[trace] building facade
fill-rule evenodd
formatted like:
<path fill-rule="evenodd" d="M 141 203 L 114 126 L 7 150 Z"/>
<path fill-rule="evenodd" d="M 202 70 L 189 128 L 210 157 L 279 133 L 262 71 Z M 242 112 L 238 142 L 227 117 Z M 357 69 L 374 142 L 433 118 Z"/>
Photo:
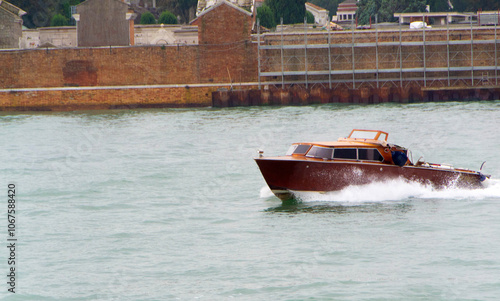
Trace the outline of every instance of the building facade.
<path fill-rule="evenodd" d="M 22 23 L 23 25 L 22 17 L 26 12 L 15 6 L 5 1 L 0 0 L 0 49 L 13 48 L 19 48 L 20 46 L 22 34 Z"/>
<path fill-rule="evenodd" d="M 134 25 L 133 21 L 136 16 L 130 8 L 128 4 L 119 0 L 88 0 L 76 6 L 77 13 L 73 16 L 77 22 L 77 46 L 82 47 L 113 46 L 128 46 L 134 44 Z"/>
<path fill-rule="evenodd" d="M 250 38 L 252 29 L 252 14 L 244 9 L 226 0 L 220 0 L 219 2 L 203 11 L 191 24 L 198 26 L 199 44 L 222 44 L 230 42 L 239 42 L 251 39 Z"/>
<path fill-rule="evenodd" d="M 198 44 L 198 29 L 196 26 L 168 25 L 160 24 L 162 25 L 136 25 L 134 30 L 135 34 L 135 45 L 194 45 Z"/>
<path fill-rule="evenodd" d="M 336 16 L 336 18 L 332 20 L 338 22 L 351 23 L 356 18 L 357 4 L 357 0 L 346 0 L 338 5 L 338 7 L 337 12 L 335 18 Z"/>

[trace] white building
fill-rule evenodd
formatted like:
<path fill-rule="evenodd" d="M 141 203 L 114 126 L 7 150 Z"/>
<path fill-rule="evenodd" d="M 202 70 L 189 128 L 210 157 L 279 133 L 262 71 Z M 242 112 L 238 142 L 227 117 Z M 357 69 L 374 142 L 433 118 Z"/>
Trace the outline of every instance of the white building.
<path fill-rule="evenodd" d="M 352 22 L 353 19 L 354 21 L 356 17 L 357 5 L 357 0 L 347 0 L 340 3 L 339 3 L 336 15 L 332 17 L 332 21 L 337 22 Z"/>
<path fill-rule="evenodd" d="M 135 25 L 135 37 L 134 35 L 135 45 L 164 45 L 181 44 L 194 45 L 198 44 L 198 26 L 166 25 L 160 24 L 162 25 Z"/>
<path fill-rule="evenodd" d="M 72 47 L 76 47 L 77 43 L 76 28 L 73 26 L 63 26 L 59 27 L 43 27 L 35 29 L 23 29 L 20 48 L 25 49 L 43 47 L 55 47 L 59 48 Z"/>
<path fill-rule="evenodd" d="M 315 23 L 323 26 L 324 25 L 328 24 L 329 20 L 329 11 L 325 9 L 311 3 L 307 2 L 305 5 L 306 11 L 310 12 L 314 17 L 315 21 Z"/>
<path fill-rule="evenodd" d="M 198 26 L 170 25 L 162 25 L 134 25 L 134 45 L 174 45 L 179 44 L 190 45 L 194 45 L 198 44 Z M 77 47 L 77 36 L 76 27 L 72 26 L 65 26 L 61 27 L 46 27 L 35 29 L 23 29 L 20 45 L 20 49 L 26 49 L 42 47 L 47 47 L 66 48 Z"/>
<path fill-rule="evenodd" d="M 249 8 L 252 12 L 254 8 L 254 0 L 198 0 L 197 8 L 196 12 L 196 16 L 199 16 L 204 10 L 209 8 L 209 7 L 213 6 L 219 2 L 224 1 L 230 2 L 231 3 L 243 8 Z"/>

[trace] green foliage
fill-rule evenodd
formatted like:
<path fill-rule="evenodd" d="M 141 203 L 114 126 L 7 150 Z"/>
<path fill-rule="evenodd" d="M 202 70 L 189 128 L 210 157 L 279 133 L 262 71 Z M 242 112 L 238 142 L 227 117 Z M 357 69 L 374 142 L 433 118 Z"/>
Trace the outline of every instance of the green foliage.
<path fill-rule="evenodd" d="M 369 21 L 369 17 L 372 16 L 372 21 L 374 20 L 374 16 L 378 13 L 378 22 L 392 22 L 396 20 L 393 16 L 394 13 L 425 12 L 426 5 L 430 5 L 431 12 L 444 12 L 449 11 L 448 0 L 366 0 L 361 0 L 358 4 L 358 24 L 367 24 Z M 496 10 L 500 9 L 500 1 L 496 0 L 452 0 L 453 8 L 454 11 L 465 12 L 475 12 L 480 9 L 485 10 Z"/>
<path fill-rule="evenodd" d="M 156 20 L 154 16 L 151 12 L 146 12 L 142 14 L 140 20 L 140 24 L 144 25 L 151 24 L 156 24 Z"/>
<path fill-rule="evenodd" d="M 162 12 L 158 21 L 159 24 L 178 24 L 178 21 L 175 15 L 169 11 L 166 11 Z"/>
<path fill-rule="evenodd" d="M 306 19 L 308 24 L 313 24 L 315 23 L 315 19 L 313 14 L 311 12 L 307 11 L 306 12 Z"/>
<path fill-rule="evenodd" d="M 306 0 L 266 0 L 265 4 L 273 11 L 274 17 L 277 23 L 280 23 L 280 19 L 283 18 L 283 24 L 290 24 L 303 23 L 306 11 L 305 6 Z"/>
<path fill-rule="evenodd" d="M 448 4 L 448 0 L 427 0 L 427 5 L 431 6 L 430 7 L 430 12 L 446 12 L 450 11 L 450 8 Z"/>
<path fill-rule="evenodd" d="M 378 22 L 392 22 L 396 21 L 393 15 L 395 13 L 420 12 L 424 12 L 426 7 L 425 0 L 362 0 L 358 2 L 358 9 L 357 14 L 358 20 L 358 24 L 368 24 L 371 16 L 373 23 L 375 20 L 375 15 L 378 15 Z"/>
<path fill-rule="evenodd" d="M 60 14 L 57 14 L 53 16 L 51 20 L 50 25 L 51 26 L 55 27 L 56 26 L 67 26 L 68 24 L 68 20 L 64 16 Z"/>
<path fill-rule="evenodd" d="M 481 9 L 484 11 L 492 10 L 496 10 L 500 9 L 500 1 L 496 0 L 452 0 L 453 7 L 453 11 L 462 12 L 475 12 Z"/>
<path fill-rule="evenodd" d="M 257 18 L 259 19 L 260 25 L 269 29 L 274 28 L 275 28 L 277 24 L 274 18 L 274 15 L 272 11 L 267 5 L 260 6 L 262 7 L 257 8 Z"/>
<path fill-rule="evenodd" d="M 81 0 L 63 0 L 59 5 L 58 12 L 65 16 L 68 20 L 71 19 L 72 15 L 71 14 L 71 6 L 75 6 L 82 2 Z"/>
<path fill-rule="evenodd" d="M 375 16 L 378 12 L 380 8 L 380 0 L 360 0 L 358 3 L 358 9 L 356 13 L 357 14 L 358 24 L 369 24 L 370 22 L 370 17 Z"/>
<path fill-rule="evenodd" d="M 198 1 L 196 0 L 177 0 L 177 5 L 182 9 L 188 9 L 193 6 L 197 5 Z"/>
<path fill-rule="evenodd" d="M 181 16 L 181 20 L 183 20 L 183 22 L 188 23 L 190 18 L 189 13 L 190 9 L 193 8 L 195 9 L 197 5 L 198 1 L 196 0 L 177 0 L 172 2 L 176 3 L 175 4 L 175 9 L 174 13 Z"/>

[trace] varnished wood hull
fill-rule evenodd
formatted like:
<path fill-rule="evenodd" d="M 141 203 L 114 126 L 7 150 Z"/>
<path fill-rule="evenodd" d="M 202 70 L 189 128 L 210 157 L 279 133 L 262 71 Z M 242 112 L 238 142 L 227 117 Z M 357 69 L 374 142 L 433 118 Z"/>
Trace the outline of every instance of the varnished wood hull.
<path fill-rule="evenodd" d="M 401 178 L 407 180 L 429 185 L 439 189 L 449 187 L 472 188 L 480 188 L 485 177 L 478 172 L 463 170 L 417 166 L 406 166 L 400 167 L 395 165 L 382 163 L 353 162 L 311 159 L 297 159 L 286 157 L 272 157 L 268 158 L 259 158 L 255 159 L 270 189 L 281 199 L 289 198 L 291 191 L 303 191 L 324 192 L 341 190 L 351 185 L 362 185 L 374 182 Z"/>

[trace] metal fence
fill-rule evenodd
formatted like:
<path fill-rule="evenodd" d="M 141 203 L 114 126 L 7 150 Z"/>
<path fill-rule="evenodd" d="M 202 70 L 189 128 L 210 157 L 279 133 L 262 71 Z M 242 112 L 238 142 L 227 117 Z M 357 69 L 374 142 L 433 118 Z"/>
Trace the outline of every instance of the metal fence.
<path fill-rule="evenodd" d="M 377 88 L 384 87 L 406 87 L 410 85 L 417 85 L 421 87 L 471 87 L 489 85 L 498 87 L 498 42 L 497 25 L 486 27 L 473 26 L 472 22 L 459 28 L 447 26 L 438 28 L 411 30 L 400 27 L 381 31 L 378 26 L 370 30 L 355 30 L 353 25 L 351 31 L 333 32 L 328 26 L 321 32 L 308 32 L 308 26 L 304 23 L 303 32 L 285 33 L 281 25 L 281 31 L 262 34 L 258 32 L 256 36 L 258 47 L 258 71 L 259 85 L 274 85 L 284 87 L 294 85 L 302 85 L 307 88 L 319 85 L 330 88 L 344 86 L 355 89 L 365 86 Z M 342 39 L 337 38 L 341 33 Z"/>

